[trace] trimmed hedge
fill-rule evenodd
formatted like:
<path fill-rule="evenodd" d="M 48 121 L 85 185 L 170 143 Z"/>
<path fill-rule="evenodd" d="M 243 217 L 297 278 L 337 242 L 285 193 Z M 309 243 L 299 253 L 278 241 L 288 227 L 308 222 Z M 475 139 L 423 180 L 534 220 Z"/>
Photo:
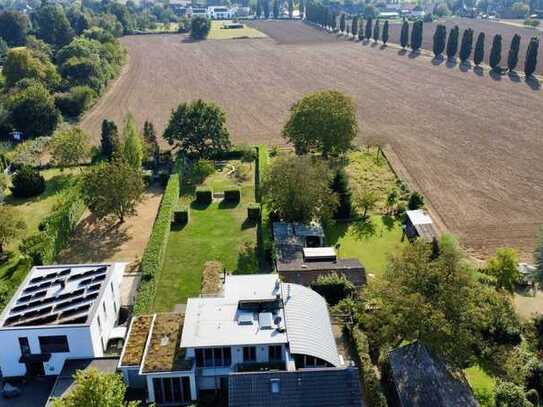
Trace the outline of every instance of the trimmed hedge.
<path fill-rule="evenodd" d="M 254 221 L 259 221 L 261 216 L 261 212 L 260 205 L 256 203 L 250 203 L 247 209 L 247 216 L 249 220 Z"/>
<path fill-rule="evenodd" d="M 366 401 L 370 406 L 377 407 L 387 407 L 387 402 L 380 382 L 370 358 L 368 340 L 366 336 L 359 328 L 353 327 L 350 331 L 353 341 L 360 366 L 360 377 Z"/>
<path fill-rule="evenodd" d="M 78 190 L 73 189 L 63 194 L 60 199 L 57 208 L 40 223 L 39 228 L 40 232 L 23 240 L 20 248 L 22 253 L 29 257 L 34 265 L 53 264 L 60 251 L 66 247 L 85 210 L 85 205 L 80 195 Z"/>
<path fill-rule="evenodd" d="M 340 274 L 333 272 L 334 273 L 320 275 L 315 281 L 311 283 L 311 288 L 325 298 L 329 305 L 334 306 L 343 299 L 352 296 L 355 292 L 355 287 L 351 281 L 346 278 L 344 274 Z"/>
<path fill-rule="evenodd" d="M 151 235 L 144 252 L 141 263 L 141 267 L 142 279 L 138 288 L 136 300 L 134 306 L 134 314 L 139 315 L 150 312 L 153 305 L 156 292 L 156 281 L 162 268 L 169 236 L 171 224 L 172 214 L 179 198 L 180 189 L 179 174 L 173 173 L 169 178 L 153 228 Z"/>
<path fill-rule="evenodd" d="M 260 145 L 257 147 L 258 153 L 257 158 L 257 162 L 255 178 L 255 187 L 257 202 L 262 202 L 262 185 L 264 178 L 269 159 L 267 148 L 265 145 Z"/>
<path fill-rule="evenodd" d="M 224 201 L 227 202 L 235 203 L 239 203 L 241 199 L 241 192 L 239 188 L 232 188 L 224 191 Z"/>
<path fill-rule="evenodd" d="M 203 205 L 207 205 L 211 204 L 212 200 L 212 189 L 208 187 L 202 186 L 196 188 L 196 202 L 199 204 Z"/>
<path fill-rule="evenodd" d="M 179 225 L 188 224 L 189 220 L 189 211 L 188 207 L 183 207 L 185 208 L 180 208 L 174 211 L 173 214 L 173 222 L 175 225 Z"/>

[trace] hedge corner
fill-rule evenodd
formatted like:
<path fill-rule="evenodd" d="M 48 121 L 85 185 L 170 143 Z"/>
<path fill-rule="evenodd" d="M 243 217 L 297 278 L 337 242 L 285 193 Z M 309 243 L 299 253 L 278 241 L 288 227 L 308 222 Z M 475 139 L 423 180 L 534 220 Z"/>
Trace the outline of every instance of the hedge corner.
<path fill-rule="evenodd" d="M 261 212 L 260 205 L 256 203 L 250 203 L 247 209 L 247 216 L 250 221 L 258 222 L 259 221 L 261 216 Z"/>
<path fill-rule="evenodd" d="M 224 192 L 224 200 L 225 202 L 234 203 L 239 203 L 241 199 L 241 192 L 239 188 L 229 188 L 231 189 L 226 189 Z"/>
<path fill-rule="evenodd" d="M 189 223 L 189 211 L 188 207 L 183 207 L 175 210 L 173 214 L 173 224 L 176 225 L 184 225 Z"/>
<path fill-rule="evenodd" d="M 202 187 L 197 187 L 196 192 L 196 202 L 201 205 L 207 205 L 211 204 L 212 200 L 212 189 L 208 187 L 200 186 Z"/>

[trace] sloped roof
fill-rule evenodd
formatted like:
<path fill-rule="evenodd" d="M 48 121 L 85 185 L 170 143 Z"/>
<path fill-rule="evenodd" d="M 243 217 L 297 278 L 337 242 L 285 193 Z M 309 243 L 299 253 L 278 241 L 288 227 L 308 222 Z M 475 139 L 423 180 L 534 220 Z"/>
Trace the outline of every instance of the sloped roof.
<path fill-rule="evenodd" d="M 394 384 L 402 407 L 478 407 L 479 405 L 474 398 L 468 384 L 463 381 L 461 376 L 455 377 L 442 360 L 431 353 L 427 347 L 419 342 L 415 342 L 392 351 L 389 355 L 391 370 L 391 378 Z"/>
<path fill-rule="evenodd" d="M 335 366 L 340 366 L 340 362 L 338 353 L 331 326 L 330 319 L 326 302 L 322 296 L 310 289 L 297 284 L 289 284 L 283 283 L 282 285 L 285 316 L 285 324 L 291 353 L 308 355 L 316 357 L 326 361 Z"/>
<path fill-rule="evenodd" d="M 336 406 L 347 407 L 363 407 L 362 394 L 357 368 L 324 368 L 318 369 L 291 371 L 241 373 L 229 374 L 229 407 L 297 407 L 301 406 L 322 407 Z M 277 393 L 272 392 L 271 382 L 277 383 Z"/>

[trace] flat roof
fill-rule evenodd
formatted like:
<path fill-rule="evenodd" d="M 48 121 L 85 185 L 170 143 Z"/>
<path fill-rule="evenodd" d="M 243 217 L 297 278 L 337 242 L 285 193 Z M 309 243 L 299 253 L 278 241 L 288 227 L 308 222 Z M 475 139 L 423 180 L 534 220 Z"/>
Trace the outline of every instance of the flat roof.
<path fill-rule="evenodd" d="M 131 322 L 128 334 L 121 357 L 120 366 L 121 367 L 139 366 L 143 357 L 147 340 L 151 327 L 153 319 L 153 315 L 141 315 L 133 318 Z"/>
<path fill-rule="evenodd" d="M 428 215 L 426 211 L 420 209 L 418 210 L 409 210 L 405 212 L 413 225 L 419 225 L 432 224 L 433 222 L 430 216 Z"/>
<path fill-rule="evenodd" d="M 288 261 L 277 261 L 276 266 L 278 273 L 294 271 L 300 272 L 309 271 L 326 271 L 326 270 L 339 272 L 343 270 L 357 270 L 364 271 L 363 265 L 356 259 L 337 259 L 333 261 L 309 261 L 305 263 L 303 259 L 299 258 Z"/>
<path fill-rule="evenodd" d="M 280 292 L 280 282 L 278 274 L 268 274 L 242 275 L 228 275 L 225 277 L 224 290 L 224 297 L 232 299 L 252 300 L 256 299 L 261 300 L 269 299 L 273 301 Z"/>
<path fill-rule="evenodd" d="M 122 272 L 127 263 L 113 263 L 109 264 L 95 264 L 36 266 L 32 268 L 0 316 L 0 324 L 3 329 L 45 326 L 54 326 L 90 324 L 104 291 L 114 272 Z"/>
<path fill-rule="evenodd" d="M 334 247 L 318 247 L 312 248 L 308 247 L 302 249 L 303 255 L 304 257 L 309 259 L 314 258 L 325 258 L 336 257 L 336 251 Z"/>
<path fill-rule="evenodd" d="M 141 366 L 140 373 L 144 374 L 191 370 L 194 364 L 192 359 L 186 359 L 185 350 L 180 348 L 180 337 L 183 326 L 184 315 L 176 313 L 155 314 L 152 324 Z"/>

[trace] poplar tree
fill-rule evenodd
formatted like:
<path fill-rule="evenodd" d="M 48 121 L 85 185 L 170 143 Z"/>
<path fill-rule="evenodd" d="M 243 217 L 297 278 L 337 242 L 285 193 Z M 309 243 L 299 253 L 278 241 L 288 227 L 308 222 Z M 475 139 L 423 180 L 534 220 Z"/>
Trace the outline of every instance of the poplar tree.
<path fill-rule="evenodd" d="M 414 22 L 412 29 L 411 42 L 411 47 L 413 51 L 415 51 L 419 50 L 422 44 L 423 27 L 423 23 L 422 20 L 417 20 L 419 21 Z"/>
<path fill-rule="evenodd" d="M 380 35 L 380 21 L 381 20 L 377 19 L 373 30 L 373 38 L 376 43 L 378 42 Z"/>
<path fill-rule="evenodd" d="M 535 71 L 537 63 L 539 43 L 539 39 L 536 37 L 531 37 L 527 50 L 526 56 L 525 63 L 524 71 L 527 77 L 530 77 Z"/>
<path fill-rule="evenodd" d="M 404 19 L 402 25 L 401 29 L 400 42 L 401 47 L 405 49 L 407 47 L 409 40 L 409 24 L 406 19 Z"/>
<path fill-rule="evenodd" d="M 351 31 L 354 38 L 356 38 L 356 37 L 358 33 L 358 16 L 354 16 L 352 22 L 352 26 Z"/>
<path fill-rule="evenodd" d="M 448 59 L 452 59 L 456 57 L 456 55 L 458 48 L 459 27 L 458 26 L 454 26 L 450 31 L 450 32 L 447 43 L 447 49 L 446 51 Z"/>
<path fill-rule="evenodd" d="M 386 45 L 389 39 L 389 24 L 388 20 L 386 20 L 383 25 L 382 40 L 383 44 Z"/>
<path fill-rule="evenodd" d="M 110 160 L 115 152 L 120 152 L 121 143 L 117 126 L 114 122 L 105 119 L 102 123 L 101 134 L 101 145 L 102 155 L 108 160 Z"/>
<path fill-rule="evenodd" d="M 501 56 L 502 46 L 502 37 L 500 34 L 496 34 L 493 39 L 489 61 L 489 64 L 492 69 L 492 70 L 497 71 L 500 67 Z"/>
<path fill-rule="evenodd" d="M 485 34 L 485 33 L 481 32 L 478 36 L 475 47 L 474 54 L 474 63 L 477 67 L 481 64 L 484 59 Z"/>
<path fill-rule="evenodd" d="M 300 18 L 304 19 L 304 0 L 299 0 L 299 10 Z"/>
<path fill-rule="evenodd" d="M 442 54 L 445 48 L 446 34 L 446 29 L 445 25 L 441 24 L 438 24 L 434 33 L 433 40 L 433 52 L 436 57 L 440 57 Z"/>
<path fill-rule="evenodd" d="M 360 17 L 359 20 L 358 35 L 358 39 L 361 41 L 365 40 L 364 39 L 364 21 L 362 17 Z"/>
<path fill-rule="evenodd" d="M 364 37 L 369 40 L 372 36 L 372 26 L 373 26 L 372 22 L 372 18 L 371 17 L 367 19 L 365 29 Z"/>
<path fill-rule="evenodd" d="M 469 29 L 464 30 L 461 42 L 461 46 L 459 55 L 460 59 L 462 62 L 466 62 L 469 58 L 471 54 L 472 50 L 473 42 L 473 31 L 471 28 L 467 28 Z"/>
<path fill-rule="evenodd" d="M 514 71 L 518 63 L 518 57 L 521 38 L 518 34 L 515 34 L 512 39 L 508 56 L 508 60 L 507 62 L 508 68 L 510 72 Z"/>
<path fill-rule="evenodd" d="M 279 1 L 277 0 L 272 0 L 272 6 L 273 14 L 273 18 L 276 19 L 279 17 Z"/>
<path fill-rule="evenodd" d="M 345 20 L 345 15 L 346 14 L 342 13 L 340 19 L 340 32 L 345 32 L 346 23 Z"/>
<path fill-rule="evenodd" d="M 288 0 L 288 10 L 289 18 L 292 18 L 293 16 L 293 11 L 294 7 L 293 0 Z"/>
<path fill-rule="evenodd" d="M 261 0 L 257 0 L 256 9 L 256 14 L 257 18 L 261 18 L 262 12 L 262 7 Z"/>

